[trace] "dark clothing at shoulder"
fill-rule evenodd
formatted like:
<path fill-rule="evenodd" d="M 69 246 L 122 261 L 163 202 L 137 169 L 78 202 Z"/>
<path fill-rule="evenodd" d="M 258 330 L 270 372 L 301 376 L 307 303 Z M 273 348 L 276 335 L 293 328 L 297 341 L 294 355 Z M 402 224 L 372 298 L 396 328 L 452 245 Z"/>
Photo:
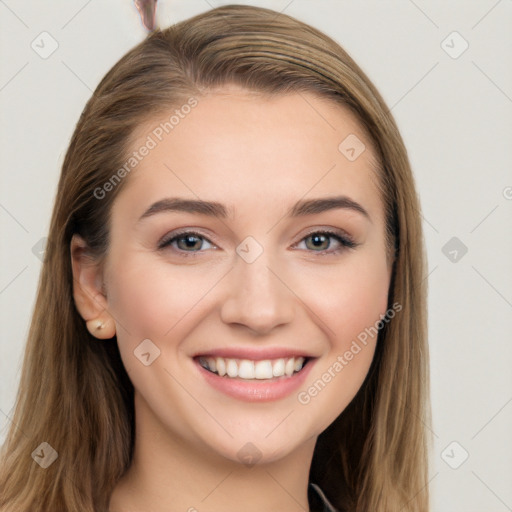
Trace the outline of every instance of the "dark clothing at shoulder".
<path fill-rule="evenodd" d="M 310 483 L 308 489 L 308 498 L 311 512 L 343 512 L 343 511 L 336 509 L 330 502 L 321 489 L 317 484 Z"/>

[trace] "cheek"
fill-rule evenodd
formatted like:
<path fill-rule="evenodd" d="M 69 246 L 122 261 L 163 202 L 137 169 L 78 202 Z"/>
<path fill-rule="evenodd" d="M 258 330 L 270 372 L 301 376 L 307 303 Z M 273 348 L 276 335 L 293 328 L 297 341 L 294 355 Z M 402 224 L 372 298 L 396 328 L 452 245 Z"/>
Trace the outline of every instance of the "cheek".
<path fill-rule="evenodd" d="M 167 288 L 165 282 L 158 280 L 151 269 L 147 267 L 143 270 L 136 264 L 126 263 L 117 267 L 115 275 L 111 281 L 110 293 L 108 297 L 109 306 L 121 328 L 118 334 L 125 338 L 127 335 L 134 338 L 151 338 L 151 336 L 161 336 L 164 329 L 169 329 L 172 318 L 168 317 L 168 313 L 173 310 L 173 295 L 168 289 L 164 299 L 163 290 Z"/>
<path fill-rule="evenodd" d="M 115 319 L 118 346 L 124 366 L 133 384 L 146 399 L 159 395 L 154 391 L 165 387 L 159 379 L 163 374 L 158 371 L 168 363 L 170 351 L 174 355 L 180 344 L 192 329 L 194 320 L 201 311 L 202 300 L 216 281 L 215 276 L 203 271 L 179 268 L 140 254 L 135 254 L 123 259 L 118 259 L 108 277 L 108 307 Z M 143 354 L 149 352 L 154 361 L 148 366 L 144 366 Z"/>
<path fill-rule="evenodd" d="M 332 271 L 330 280 L 322 280 L 323 285 L 315 288 L 315 294 L 310 294 L 308 305 L 322 320 L 323 331 L 330 342 L 328 352 L 318 363 L 297 395 L 298 402 L 313 416 L 322 417 L 321 429 L 326 428 L 347 406 L 360 388 L 367 374 L 374 355 L 382 315 L 386 315 L 389 284 L 389 271 L 386 263 L 367 258 L 359 258 L 344 266 L 340 265 L 337 271 Z"/>
<path fill-rule="evenodd" d="M 311 280 L 303 281 L 304 296 L 308 298 L 308 305 L 323 321 L 325 333 L 332 341 L 333 347 L 342 348 L 367 327 L 371 326 L 380 319 L 380 314 L 385 314 L 387 307 L 389 284 L 389 270 L 384 258 L 378 260 L 368 257 L 352 258 L 349 263 L 331 267 L 325 270 L 325 274 L 313 276 Z"/>
<path fill-rule="evenodd" d="M 201 301 L 218 280 L 215 272 L 206 272 L 199 267 L 180 268 L 141 254 L 120 260 L 115 264 L 115 271 L 109 275 L 108 301 L 109 307 L 118 324 L 118 340 L 124 343 L 129 339 L 131 344 L 136 344 L 147 338 L 154 340 L 158 344 L 176 337 L 176 333 L 181 333 L 187 324 L 187 316 L 193 316 L 200 307 Z"/>
<path fill-rule="evenodd" d="M 389 283 L 386 273 L 367 268 L 361 269 L 361 273 L 354 272 L 346 278 L 338 296 L 337 307 L 337 312 L 332 311 L 331 317 L 334 321 L 333 330 L 345 341 L 349 338 L 353 338 L 380 319 L 379 316 L 386 312 Z M 336 303 L 335 294 L 331 299 Z"/>

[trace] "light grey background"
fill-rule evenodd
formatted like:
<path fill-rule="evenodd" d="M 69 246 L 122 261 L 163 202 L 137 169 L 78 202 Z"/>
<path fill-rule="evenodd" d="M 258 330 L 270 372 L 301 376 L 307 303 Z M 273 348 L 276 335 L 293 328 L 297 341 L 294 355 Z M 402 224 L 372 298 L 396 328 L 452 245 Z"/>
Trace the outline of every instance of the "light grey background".
<path fill-rule="evenodd" d="M 304 20 L 333 37 L 352 55 L 378 87 L 391 108 L 406 142 L 421 197 L 429 263 L 429 310 L 434 444 L 430 484 L 435 512 L 512 512 L 512 337 L 509 329 L 512 316 L 512 66 L 512 0 L 451 1 L 401 0 L 393 1 L 281 0 L 238 2 L 273 8 Z M 1 177 L 0 200 L 1 249 L 0 282 L 0 328 L 0 443 L 10 422 L 41 263 L 33 249 L 47 233 L 60 168 L 73 128 L 89 96 L 107 70 L 146 34 L 132 0 L 61 0 L 49 2 L 0 0 L 0 35 Z M 160 0 L 157 12 L 158 24 L 163 27 L 215 6 L 231 3 L 212 0 Z M 52 38 L 59 46 L 49 57 L 43 54 L 51 49 Z"/>

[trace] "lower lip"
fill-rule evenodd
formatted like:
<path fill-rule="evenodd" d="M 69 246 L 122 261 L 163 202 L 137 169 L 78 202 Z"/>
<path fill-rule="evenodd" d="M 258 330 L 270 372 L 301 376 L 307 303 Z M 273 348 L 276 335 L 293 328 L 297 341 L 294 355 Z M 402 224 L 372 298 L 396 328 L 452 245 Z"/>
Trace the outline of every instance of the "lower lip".
<path fill-rule="evenodd" d="M 285 376 L 267 380 L 244 380 L 236 378 L 221 377 L 217 374 L 207 370 L 196 361 L 194 362 L 205 379 L 212 387 L 225 394 L 238 399 L 251 402 L 264 402 L 278 400 L 289 395 L 302 385 L 316 360 L 312 359 L 303 367 L 303 369 L 289 377 Z"/>

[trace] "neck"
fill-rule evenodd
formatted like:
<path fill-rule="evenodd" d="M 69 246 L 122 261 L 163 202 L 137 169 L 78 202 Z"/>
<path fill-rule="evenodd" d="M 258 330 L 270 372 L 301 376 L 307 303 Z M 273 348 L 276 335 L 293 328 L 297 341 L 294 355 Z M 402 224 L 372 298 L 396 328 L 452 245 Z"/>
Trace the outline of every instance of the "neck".
<path fill-rule="evenodd" d="M 232 511 L 257 512 L 264 510 L 278 510 L 288 512 L 309 512 L 307 495 L 309 470 L 317 437 L 308 440 L 286 456 L 272 462 L 250 465 L 226 458 L 206 446 L 195 443 L 166 428 L 150 411 L 149 407 L 136 391 L 135 396 L 136 421 L 134 454 L 131 466 L 115 487 L 110 500 L 109 512 L 133 512 L 143 510 L 154 512 L 228 512 Z"/>

